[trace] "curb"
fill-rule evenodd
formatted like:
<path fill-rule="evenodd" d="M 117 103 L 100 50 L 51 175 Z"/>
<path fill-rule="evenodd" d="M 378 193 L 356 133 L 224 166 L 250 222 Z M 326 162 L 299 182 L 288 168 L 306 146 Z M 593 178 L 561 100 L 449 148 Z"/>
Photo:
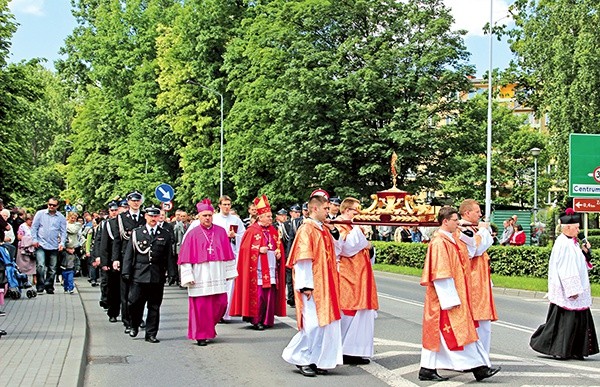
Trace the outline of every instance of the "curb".
<path fill-rule="evenodd" d="M 76 309 L 72 333 L 65 360 L 65 365 L 72 364 L 78 364 L 79 366 L 71 367 L 65 366 L 62 370 L 59 380 L 58 386 L 74 386 L 81 387 L 84 385 L 85 373 L 87 362 L 87 354 L 89 339 L 89 329 L 86 315 L 84 309 L 83 301 L 80 294 L 79 289 L 76 284 L 77 295 L 80 302 L 81 308 Z"/>

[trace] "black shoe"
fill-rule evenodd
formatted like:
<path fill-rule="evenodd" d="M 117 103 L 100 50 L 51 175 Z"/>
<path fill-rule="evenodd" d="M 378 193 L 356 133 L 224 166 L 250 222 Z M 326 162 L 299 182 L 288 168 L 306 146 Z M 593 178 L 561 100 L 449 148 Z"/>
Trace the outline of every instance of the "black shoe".
<path fill-rule="evenodd" d="M 92 281 L 91 284 L 92 287 L 97 287 L 99 284 L 98 285 L 97 281 Z"/>
<path fill-rule="evenodd" d="M 6 334 L 8 333 L 4 330 L 0 330 L 0 336 L 8 335 Z"/>
<path fill-rule="evenodd" d="M 135 337 L 137 336 L 139 331 L 138 332 L 138 328 L 132 327 L 129 333 L 130 338 L 131 337 Z"/>
<path fill-rule="evenodd" d="M 318 375 L 326 375 L 328 374 L 328 370 L 322 369 L 317 367 L 316 364 L 310 364 L 309 367 Z"/>
<path fill-rule="evenodd" d="M 126 325 L 124 332 L 125 334 L 129 334 L 131 331 L 131 327 L 127 326 Z"/>
<path fill-rule="evenodd" d="M 140 324 L 140 328 L 144 329 L 146 326 L 146 324 L 143 319 Z"/>
<path fill-rule="evenodd" d="M 176 278 L 174 277 L 170 279 L 168 283 L 168 286 L 171 286 L 175 284 L 176 282 Z"/>
<path fill-rule="evenodd" d="M 0 311 L 0 317 L 2 317 L 6 316 L 6 312 L 2 311 Z"/>
<path fill-rule="evenodd" d="M 371 360 L 357 356 L 343 355 L 343 364 L 346 365 L 362 365 L 369 364 Z"/>
<path fill-rule="evenodd" d="M 304 365 L 306 366 L 297 366 L 297 367 L 302 375 L 308 377 L 314 377 L 317 375 L 315 371 L 308 365 Z"/>
<path fill-rule="evenodd" d="M 197 345 L 200 346 L 207 346 L 207 340 L 203 339 L 201 340 L 197 340 Z"/>
<path fill-rule="evenodd" d="M 494 375 L 500 371 L 501 367 L 497 367 L 495 368 L 484 366 L 479 366 L 481 367 L 474 368 L 472 371 L 477 381 L 481 381 L 482 380 L 490 377 Z"/>
<path fill-rule="evenodd" d="M 99 301 L 100 308 L 101 306 L 104 309 L 108 309 L 109 305 L 104 301 L 100 300 L 102 301 Z"/>
<path fill-rule="evenodd" d="M 290 307 L 295 307 L 295 301 L 293 300 L 288 300 L 287 303 Z"/>
<path fill-rule="evenodd" d="M 422 367 L 421 366 L 419 373 L 419 380 L 424 381 L 445 381 L 449 380 L 449 378 L 440 376 L 435 369 L 430 369 Z"/>
<path fill-rule="evenodd" d="M 46 294 L 54 294 L 54 290 L 52 289 L 47 289 L 46 292 Z"/>
<path fill-rule="evenodd" d="M 154 343 L 158 343 L 161 341 L 159 340 L 154 336 L 146 336 L 145 341 L 147 342 Z"/>
<path fill-rule="evenodd" d="M 265 330 L 265 326 L 261 323 L 260 323 L 256 325 L 254 325 L 254 329 L 259 330 L 257 331 L 261 331 Z"/>
<path fill-rule="evenodd" d="M 114 323 L 116 323 L 117 322 L 117 318 L 115 317 L 109 317 L 109 322 Z"/>

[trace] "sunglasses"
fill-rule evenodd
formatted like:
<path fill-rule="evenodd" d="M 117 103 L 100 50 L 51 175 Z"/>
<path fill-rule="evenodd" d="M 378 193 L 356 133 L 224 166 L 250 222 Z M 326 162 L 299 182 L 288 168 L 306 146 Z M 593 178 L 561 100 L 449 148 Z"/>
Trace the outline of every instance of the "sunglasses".
<path fill-rule="evenodd" d="M 56 204 L 48 203 L 48 207 L 58 207 L 58 204 Z"/>

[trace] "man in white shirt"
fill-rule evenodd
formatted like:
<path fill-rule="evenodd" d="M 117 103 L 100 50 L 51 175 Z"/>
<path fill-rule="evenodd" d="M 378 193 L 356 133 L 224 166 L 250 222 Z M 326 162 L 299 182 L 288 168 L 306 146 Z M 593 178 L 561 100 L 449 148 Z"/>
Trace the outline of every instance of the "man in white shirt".
<path fill-rule="evenodd" d="M 230 197 L 226 195 L 224 195 L 219 198 L 219 212 L 213 215 L 213 224 L 221 227 L 225 229 L 228 235 L 232 249 L 236 258 L 236 266 L 242 237 L 246 229 L 242 221 L 238 216 L 231 214 L 231 209 L 232 201 Z M 235 279 L 231 279 L 227 281 L 228 307 L 223 319 L 226 321 L 230 321 L 229 309 L 235 284 Z"/>

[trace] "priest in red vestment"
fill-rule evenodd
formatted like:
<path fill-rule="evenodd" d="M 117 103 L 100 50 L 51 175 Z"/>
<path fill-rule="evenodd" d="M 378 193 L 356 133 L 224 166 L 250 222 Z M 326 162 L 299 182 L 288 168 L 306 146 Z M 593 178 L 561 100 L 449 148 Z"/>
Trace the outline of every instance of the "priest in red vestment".
<path fill-rule="evenodd" d="M 255 329 L 262 330 L 274 326 L 274 316 L 286 316 L 285 258 L 283 245 L 277 230 L 272 224 L 273 219 L 271 209 L 267 197 L 264 195 L 254 200 L 258 215 L 258 220 L 247 229 L 243 236 L 239 250 L 238 265 L 239 276 L 236 280 L 230 311 L 231 316 L 243 316 L 244 320 L 251 323 Z"/>

